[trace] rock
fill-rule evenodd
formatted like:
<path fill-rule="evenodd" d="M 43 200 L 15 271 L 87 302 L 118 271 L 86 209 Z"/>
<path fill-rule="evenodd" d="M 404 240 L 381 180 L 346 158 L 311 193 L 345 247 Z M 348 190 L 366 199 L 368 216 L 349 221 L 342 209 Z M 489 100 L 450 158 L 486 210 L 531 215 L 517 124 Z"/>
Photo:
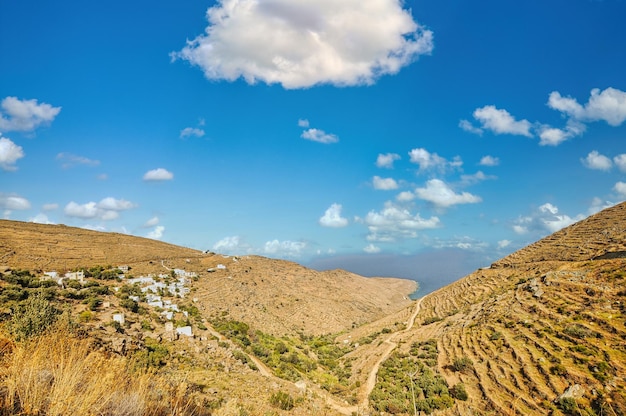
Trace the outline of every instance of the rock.
<path fill-rule="evenodd" d="M 585 391 L 583 387 L 578 384 L 575 384 L 570 386 L 555 400 L 558 401 L 567 398 L 577 399 L 582 397 L 584 395 Z"/>
<path fill-rule="evenodd" d="M 295 383 L 295 387 L 302 393 L 306 392 L 307 386 L 305 381 L 304 380 L 300 380 Z"/>

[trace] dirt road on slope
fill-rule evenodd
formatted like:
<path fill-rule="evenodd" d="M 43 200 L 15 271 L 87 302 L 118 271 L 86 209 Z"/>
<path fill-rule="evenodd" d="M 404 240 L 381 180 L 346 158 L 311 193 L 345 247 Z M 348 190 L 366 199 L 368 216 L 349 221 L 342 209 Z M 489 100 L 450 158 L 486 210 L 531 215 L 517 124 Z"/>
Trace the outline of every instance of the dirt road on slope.
<path fill-rule="evenodd" d="M 397 346 L 397 343 L 393 340 L 399 335 L 405 333 L 411 330 L 414 325 L 415 320 L 421 309 L 421 304 L 424 297 L 421 297 L 415 304 L 415 308 L 407 323 L 407 326 L 402 330 L 392 333 L 382 342 L 388 345 L 388 347 L 375 363 L 369 373 L 367 381 L 361 390 L 362 400 L 357 406 L 342 406 L 336 402 L 333 398 L 327 396 L 327 403 L 335 410 L 345 415 L 360 414 L 359 409 L 367 409 L 369 405 L 369 396 L 375 387 L 377 376 L 380 366 L 391 354 Z"/>

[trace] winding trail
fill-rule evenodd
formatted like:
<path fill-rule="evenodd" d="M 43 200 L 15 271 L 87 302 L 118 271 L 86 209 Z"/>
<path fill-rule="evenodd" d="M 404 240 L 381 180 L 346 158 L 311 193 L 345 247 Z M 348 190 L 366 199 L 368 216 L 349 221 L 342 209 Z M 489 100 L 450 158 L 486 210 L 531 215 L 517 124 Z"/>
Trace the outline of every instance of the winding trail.
<path fill-rule="evenodd" d="M 397 347 L 397 343 L 394 341 L 397 336 L 411 330 L 414 326 L 415 320 L 421 309 L 421 304 L 424 298 L 423 297 L 416 301 L 414 310 L 407 323 L 407 326 L 403 329 L 393 333 L 382 342 L 388 345 L 388 347 L 375 363 L 369 373 L 367 380 L 360 393 L 363 398 L 360 403 L 354 406 L 341 406 L 332 396 L 326 396 L 327 404 L 340 413 L 345 415 L 360 414 L 360 409 L 367 409 L 369 405 L 369 396 L 375 387 L 377 376 L 380 366 L 391 354 Z"/>
<path fill-rule="evenodd" d="M 360 394 L 362 398 L 361 402 L 356 405 L 350 406 L 346 406 L 339 401 L 327 392 L 315 384 L 307 385 L 308 389 L 325 398 L 326 404 L 334 410 L 343 415 L 363 415 L 362 410 L 368 409 L 369 403 L 369 396 L 374 388 L 376 383 L 377 376 L 380 366 L 391 354 L 397 348 L 396 337 L 411 330 L 414 326 L 415 320 L 421 309 L 423 297 L 415 302 L 414 310 L 409 319 L 405 328 L 389 335 L 383 342 L 387 344 L 387 348 L 374 364 L 371 369 L 368 375 L 367 381 L 361 388 Z M 229 343 L 234 348 L 238 349 L 245 354 L 258 367 L 260 374 L 268 378 L 274 378 L 282 382 L 286 381 L 275 376 L 269 367 L 252 354 L 249 354 L 239 348 L 230 340 L 218 332 L 208 323 L 206 324 L 208 331 L 220 341 Z"/>

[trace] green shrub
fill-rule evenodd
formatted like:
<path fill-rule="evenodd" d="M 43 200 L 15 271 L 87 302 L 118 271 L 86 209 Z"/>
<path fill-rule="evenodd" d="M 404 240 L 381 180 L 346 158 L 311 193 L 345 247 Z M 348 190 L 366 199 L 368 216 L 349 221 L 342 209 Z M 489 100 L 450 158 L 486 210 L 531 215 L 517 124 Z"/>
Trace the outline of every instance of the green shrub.
<path fill-rule="evenodd" d="M 42 293 L 31 296 L 19 304 L 18 304 L 13 313 L 9 326 L 10 330 L 17 340 L 23 340 L 41 334 L 54 324 L 60 312 L 50 301 L 46 299 Z"/>
<path fill-rule="evenodd" d="M 282 391 L 278 391 L 280 392 L 273 393 L 270 398 L 270 404 L 273 406 L 278 408 L 282 410 L 291 410 L 294 406 L 294 400 L 291 395 Z"/>
<path fill-rule="evenodd" d="M 456 357 L 451 367 L 453 371 L 461 372 L 465 372 L 471 368 L 472 368 L 473 364 L 473 362 L 466 356 L 462 356 L 464 357 Z"/>
<path fill-rule="evenodd" d="M 465 387 L 463 383 L 459 383 L 455 385 L 450 389 L 450 395 L 454 398 L 460 400 L 465 401 L 468 399 L 468 395 L 466 391 Z"/>

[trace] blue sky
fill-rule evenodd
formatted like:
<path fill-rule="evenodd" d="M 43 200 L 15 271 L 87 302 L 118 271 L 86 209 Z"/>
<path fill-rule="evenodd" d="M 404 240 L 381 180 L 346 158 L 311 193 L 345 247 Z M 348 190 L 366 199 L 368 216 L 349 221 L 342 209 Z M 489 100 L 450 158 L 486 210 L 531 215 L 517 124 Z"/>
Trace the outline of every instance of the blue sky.
<path fill-rule="evenodd" d="M 0 0 L 0 214 L 7 219 L 63 224 L 148 237 L 203 250 L 284 258 L 319 267 L 344 267 L 364 273 L 419 276 L 419 262 L 442 261 L 441 252 L 463 261 L 460 271 L 484 265 L 607 206 L 626 200 L 626 2 L 622 0 L 479 1 L 311 0 L 281 0 L 50 2 Z M 389 268 L 373 267 L 378 259 Z"/>

